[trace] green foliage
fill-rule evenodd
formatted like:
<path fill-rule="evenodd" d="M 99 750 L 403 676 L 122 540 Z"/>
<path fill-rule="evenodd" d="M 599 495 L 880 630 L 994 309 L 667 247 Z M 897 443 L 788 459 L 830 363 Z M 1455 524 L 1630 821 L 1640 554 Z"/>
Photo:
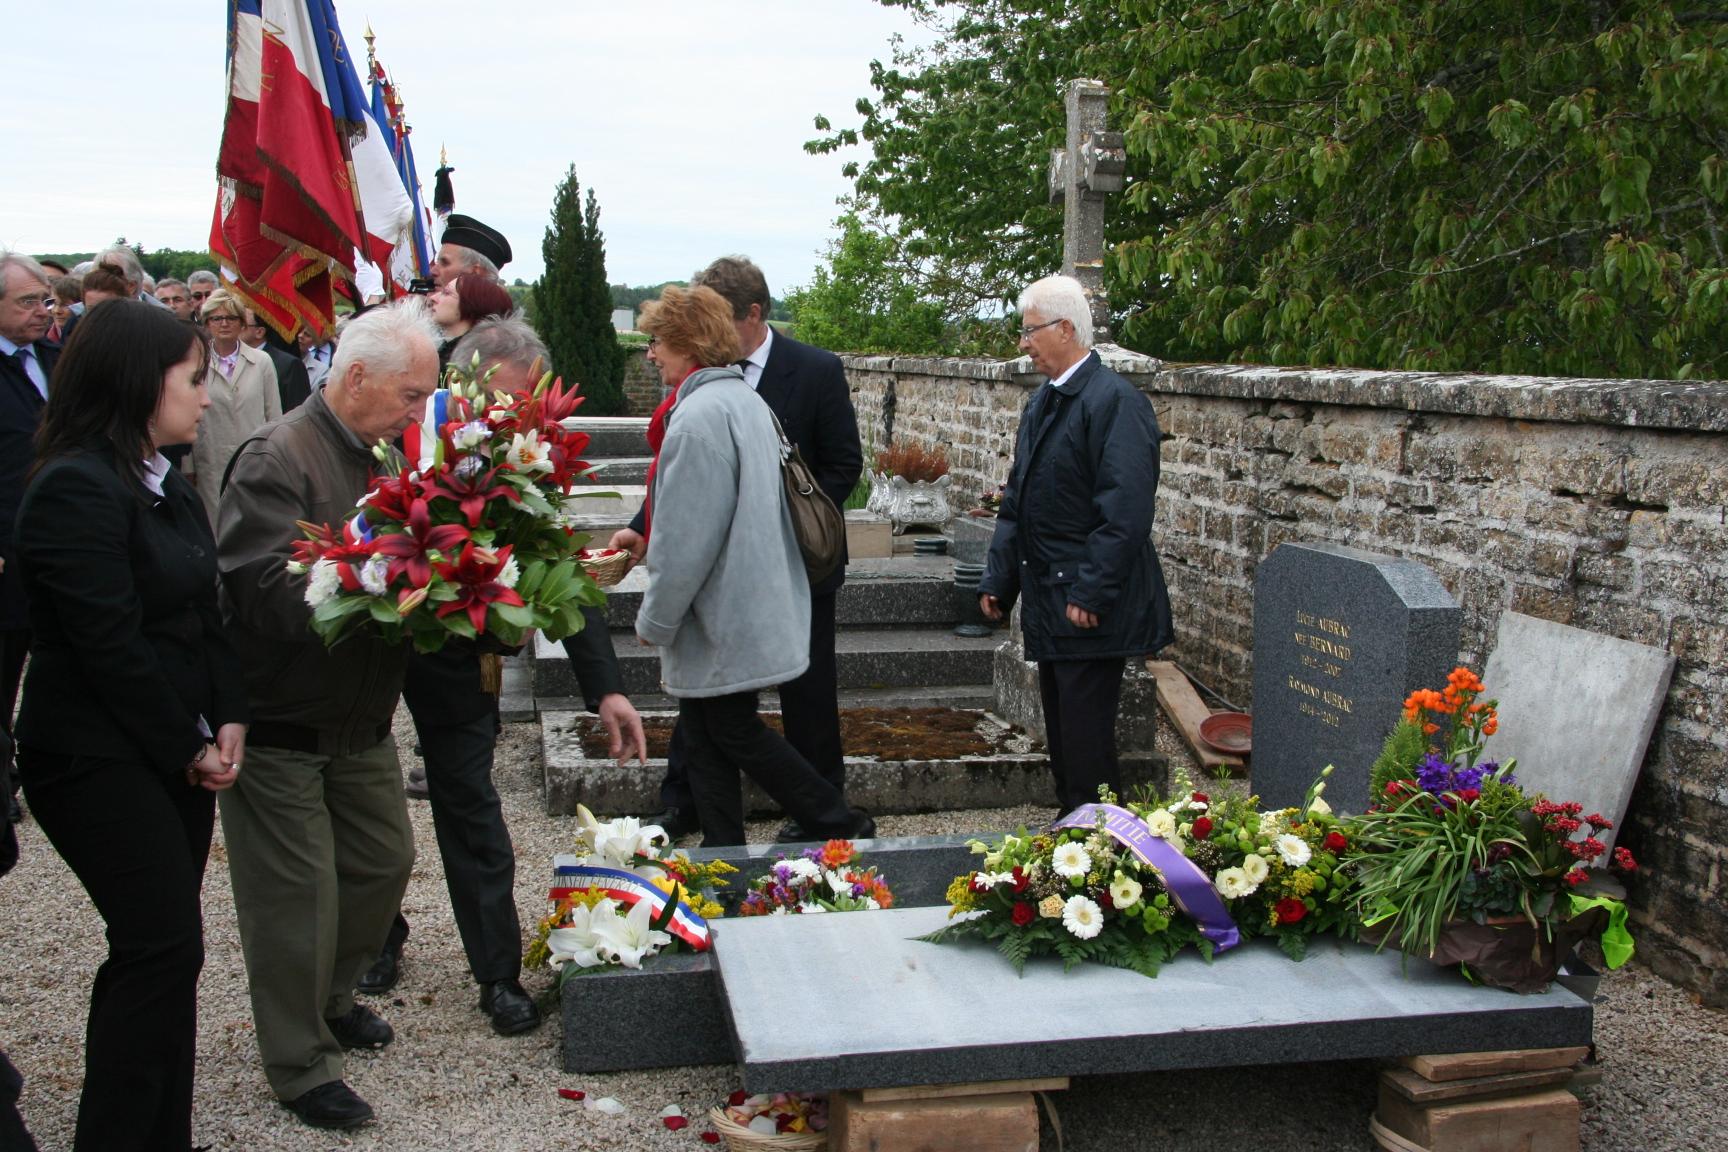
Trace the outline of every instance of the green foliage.
<path fill-rule="evenodd" d="M 182 250 L 163 248 L 147 253 L 140 244 L 130 244 L 138 256 L 145 271 L 158 281 L 169 278 L 184 280 L 193 272 L 203 270 L 218 272 L 218 265 L 206 250 Z M 70 268 L 81 262 L 95 258 L 95 252 L 78 253 L 45 253 L 35 257 L 40 260 L 50 260 Z M 127 243 L 123 237 L 117 242 Z"/>
<path fill-rule="evenodd" d="M 790 291 L 787 302 L 800 339 L 834 351 L 867 352 L 934 353 L 944 351 L 945 320 L 940 303 L 923 298 L 920 281 L 904 261 L 894 238 L 868 228 L 855 213 L 846 213 L 837 222 L 841 234 L 828 245 L 827 267 L 817 269 L 810 285 Z"/>
<path fill-rule="evenodd" d="M 941 21 L 941 41 L 872 68 L 873 98 L 858 101 L 862 122 L 808 144 L 815 153 L 868 141 L 876 157 L 851 167 L 859 209 L 933 276 L 960 272 L 978 301 L 1011 299 L 1015 288 L 1058 265 L 1061 213 L 1046 201 L 1047 152 L 1062 143 L 1062 88 L 1072 77 L 1097 77 L 1113 89 L 1111 123 L 1126 133 L 1130 186 L 1108 206 L 1106 280 L 1123 342 L 1172 358 L 1630 377 L 1721 377 L 1728 368 L 1728 266 L 1720 220 L 1728 202 L 1728 15 L 1654 0 L 1537 6 L 1518 0 L 1269 0 L 882 0 Z M 932 290 L 951 321 L 977 310 Z"/>
<path fill-rule="evenodd" d="M 580 381 L 588 415 L 618 415 L 624 411 L 623 380 L 624 356 L 611 322 L 611 293 L 606 280 L 604 239 L 599 227 L 599 210 L 593 189 L 588 190 L 585 206 L 573 164 L 557 189 L 551 221 L 541 247 L 546 271 L 534 285 L 532 319 L 563 379 Z"/>
<path fill-rule="evenodd" d="M 1412 768 L 1428 750 L 1428 740 L 1420 724 L 1402 718 L 1386 739 L 1380 753 L 1370 770 L 1370 796 L 1377 797 L 1384 795 L 1388 783 L 1411 778 Z"/>

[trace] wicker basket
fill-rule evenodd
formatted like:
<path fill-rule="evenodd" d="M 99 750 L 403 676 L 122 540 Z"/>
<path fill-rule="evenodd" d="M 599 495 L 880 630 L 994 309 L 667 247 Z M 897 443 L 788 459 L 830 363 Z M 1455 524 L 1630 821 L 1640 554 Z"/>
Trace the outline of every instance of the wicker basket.
<path fill-rule="evenodd" d="M 761 1134 L 737 1123 L 727 1116 L 725 1108 L 716 1106 L 710 1109 L 708 1116 L 711 1125 L 724 1139 L 731 1152 L 760 1152 L 764 1150 L 779 1150 L 783 1152 L 813 1152 L 827 1145 L 827 1132 Z"/>
<path fill-rule="evenodd" d="M 626 550 L 619 549 L 608 555 L 592 556 L 586 553 L 578 554 L 577 560 L 600 587 L 611 587 L 620 582 L 631 566 L 631 554 Z"/>

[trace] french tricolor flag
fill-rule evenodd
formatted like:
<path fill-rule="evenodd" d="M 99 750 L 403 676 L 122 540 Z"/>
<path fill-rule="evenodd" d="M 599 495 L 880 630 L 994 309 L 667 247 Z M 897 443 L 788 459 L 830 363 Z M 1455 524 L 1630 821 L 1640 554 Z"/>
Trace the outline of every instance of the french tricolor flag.
<path fill-rule="evenodd" d="M 413 225 L 413 206 L 393 161 L 389 130 L 374 119 L 330 0 L 230 0 L 228 7 L 229 51 L 229 102 L 217 168 L 221 183 L 211 247 L 236 278 L 235 287 L 289 333 L 303 322 L 322 332 L 331 322 L 329 275 L 354 276 L 355 250 L 384 267 Z"/>

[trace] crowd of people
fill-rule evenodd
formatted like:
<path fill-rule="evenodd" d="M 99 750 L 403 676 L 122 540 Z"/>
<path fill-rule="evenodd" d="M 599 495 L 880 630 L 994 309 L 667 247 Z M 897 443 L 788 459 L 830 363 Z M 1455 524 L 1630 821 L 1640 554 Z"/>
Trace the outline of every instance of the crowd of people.
<path fill-rule="evenodd" d="M 344 1051 L 389 1045 L 394 1031 L 366 1000 L 396 986 L 410 929 L 400 907 L 416 851 L 404 796 L 427 798 L 461 941 L 488 1025 L 506 1037 L 537 1028 L 541 1011 L 521 985 L 522 933 L 513 893 L 515 858 L 491 771 L 500 722 L 475 643 L 456 639 L 430 654 L 360 636 L 329 648 L 309 630 L 304 580 L 287 566 L 301 522 L 339 524 L 365 493 L 379 466 L 372 450 L 422 419 L 448 365 L 491 371 L 494 388 L 528 388 L 553 364 L 498 277 L 512 255 L 503 235 L 468 216 L 449 217 L 428 295 L 360 308 L 330 340 L 309 332 L 279 344 L 242 297 L 211 272 L 151 283 L 131 250 L 117 247 L 72 270 L 0 251 L 0 630 L 7 743 L 31 818 L 83 884 L 106 925 L 109 950 L 91 994 L 76 1149 L 190 1149 L 197 982 L 203 959 L 200 889 L 219 810 L 263 1072 L 274 1094 L 308 1125 L 339 1130 L 368 1122 L 374 1109 L 344 1081 Z M 659 652 L 665 689 L 680 706 L 657 821 L 672 836 L 702 831 L 707 846 L 743 843 L 742 776 L 753 778 L 789 815 L 779 839 L 870 838 L 875 821 L 846 800 L 838 699 L 835 601 L 845 570 L 810 584 L 782 489 L 780 431 L 799 449 L 827 497 L 843 505 L 864 467 L 857 423 L 840 360 L 769 326 L 770 294 L 759 267 L 725 256 L 644 307 L 640 323 L 666 394 L 647 426 L 652 459 L 642 511 L 610 540 L 650 572 L 634 632 Z M 1074 281 L 1055 277 L 1027 289 L 1021 344 L 1053 382 L 1029 403 L 982 595 L 991 616 L 1024 598 L 1028 653 L 1039 660 L 1058 796 L 1066 810 L 1113 781 L 1115 689 L 1126 657 L 1169 642 L 1169 608 L 1148 536 L 1159 439 L 1149 404 L 1091 354 L 1090 307 Z M 625 694 L 603 612 L 588 608 L 588 626 L 564 642 L 586 704 L 606 725 L 614 757 L 647 760 L 641 720 Z M 17 1109 L 19 1075 L 0 1053 L 0 1135 L 31 1148 Z M 423 765 L 404 782 L 391 727 L 399 702 L 408 704 Z M 763 724 L 758 694 L 776 687 L 785 735 Z"/>

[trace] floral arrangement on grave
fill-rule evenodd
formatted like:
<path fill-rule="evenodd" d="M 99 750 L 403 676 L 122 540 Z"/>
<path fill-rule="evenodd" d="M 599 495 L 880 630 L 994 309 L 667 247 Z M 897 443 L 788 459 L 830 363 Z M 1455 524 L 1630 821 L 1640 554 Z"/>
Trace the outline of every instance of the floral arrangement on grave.
<path fill-rule="evenodd" d="M 540 921 L 524 961 L 530 968 L 544 964 L 560 969 L 560 981 L 580 972 L 614 965 L 635 968 L 663 950 L 706 952 L 710 941 L 707 920 L 721 916 L 722 908 L 705 894 L 726 885 L 726 877 L 737 870 L 723 861 L 694 862 L 683 852 L 661 855 L 670 840 L 662 828 L 628 817 L 601 822 L 585 807 L 578 805 L 575 852 L 555 857 L 550 913 Z"/>
<path fill-rule="evenodd" d="M 1470 669 L 1461 666 L 1450 672 L 1445 689 L 1414 691 L 1371 772 L 1370 811 L 1343 822 L 1353 852 L 1346 865 L 1352 881 L 1351 897 L 1365 937 L 1444 964 L 1459 963 L 1472 980 L 1523 992 L 1545 989 L 1576 942 L 1598 934 L 1609 967 L 1619 967 L 1633 953 L 1623 903 L 1597 891 L 1591 868 L 1605 863 L 1628 875 L 1637 868 L 1631 852 L 1619 846 L 1610 855 L 1596 834 L 1613 826 L 1600 814 L 1583 815 L 1581 806 L 1526 793 L 1515 778 L 1515 761 L 1499 764 L 1481 757 L 1498 724 L 1496 701 L 1484 698 L 1484 684 Z"/>
<path fill-rule="evenodd" d="M 506 648 L 519 646 L 536 627 L 556 641 L 581 629 L 583 606 L 604 604 L 604 594 L 582 566 L 579 550 L 587 540 L 570 527 L 576 500 L 611 494 L 572 487 L 590 469 L 580 457 L 590 438 L 573 421 L 583 397 L 545 374 L 531 391 L 491 390 L 476 361 L 467 371 L 452 365 L 448 386 L 429 399 L 426 418 L 403 437 L 407 457 L 381 442 L 373 451 L 391 473 L 376 479 L 340 528 L 299 522 L 306 538 L 296 543 L 288 569 L 308 576 L 305 598 L 312 610 L 311 626 L 329 645 L 362 630 L 392 641 L 410 640 L 421 651 L 436 651 L 454 636 Z"/>
<path fill-rule="evenodd" d="M 1006 487 L 1006 482 L 986 491 L 979 497 L 978 505 L 968 511 L 968 515 L 974 517 L 985 517 L 998 515 Z"/>
<path fill-rule="evenodd" d="M 973 937 L 991 941 L 1019 972 L 1032 956 L 1060 956 L 1067 970 L 1085 961 L 1117 966 L 1154 977 L 1165 962 L 1192 943 L 1207 957 L 1237 944 L 1240 937 L 1212 883 L 1177 847 L 1154 833 L 1143 819 L 1104 794 L 1099 805 L 1084 805 L 1043 832 L 1030 834 L 1023 828 L 993 844 L 971 842 L 973 852 L 982 855 L 982 868 L 959 876 L 948 889 L 950 923 L 921 939 L 938 943 Z"/>
<path fill-rule="evenodd" d="M 1350 934 L 1354 927 L 1346 886 L 1338 869 L 1351 844 L 1344 825 L 1321 797 L 1333 768 L 1326 768 L 1297 807 L 1260 811 L 1257 797 L 1213 796 L 1193 789 L 1180 773 L 1176 798 L 1127 805 L 1153 834 L 1176 849 L 1208 878 L 1242 938 L 1271 937 L 1291 959 L 1302 960 L 1310 937 L 1322 934 Z"/>
<path fill-rule="evenodd" d="M 885 909 L 893 906 L 893 892 L 874 867 L 862 866 L 861 855 L 849 840 L 831 840 L 822 846 L 809 848 L 793 858 L 779 857 L 766 873 L 750 885 L 737 910 L 740 917 Z"/>

